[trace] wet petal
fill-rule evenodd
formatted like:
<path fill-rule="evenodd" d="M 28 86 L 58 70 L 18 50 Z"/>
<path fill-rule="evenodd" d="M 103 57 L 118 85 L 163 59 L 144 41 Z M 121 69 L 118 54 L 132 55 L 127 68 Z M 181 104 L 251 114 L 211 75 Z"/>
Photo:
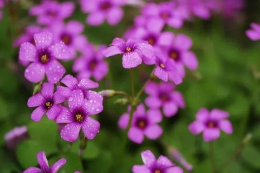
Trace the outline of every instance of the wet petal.
<path fill-rule="evenodd" d="M 106 58 L 109 57 L 119 54 L 122 54 L 123 52 L 119 47 L 115 46 L 111 46 L 102 51 L 103 54 Z"/>
<path fill-rule="evenodd" d="M 99 131 L 100 127 L 100 123 L 96 120 L 88 116 L 87 116 L 85 121 L 84 122 L 82 127 L 83 129 L 83 131 L 85 135 L 88 139 L 94 139 L 97 134 Z"/>
<path fill-rule="evenodd" d="M 68 88 L 73 89 L 77 86 L 78 82 L 76 78 L 75 78 L 71 75 L 67 75 L 60 81 L 68 87 Z"/>
<path fill-rule="evenodd" d="M 62 77 L 65 73 L 65 69 L 57 60 L 53 60 L 45 67 L 47 68 L 45 68 L 48 80 L 51 83 L 57 83 Z"/>
<path fill-rule="evenodd" d="M 47 31 L 44 31 L 36 34 L 34 34 L 34 38 L 37 49 L 45 49 L 51 45 L 53 37 L 52 33 L 51 33 Z"/>
<path fill-rule="evenodd" d="M 37 154 L 37 159 L 40 166 L 42 170 L 48 170 L 49 168 L 48 161 L 44 152 L 42 151 Z"/>
<path fill-rule="evenodd" d="M 82 78 L 84 79 L 81 79 L 78 85 L 81 89 L 85 89 L 85 90 L 89 89 L 98 88 L 99 86 L 99 84 L 87 78 Z"/>
<path fill-rule="evenodd" d="M 32 120 L 37 122 L 40 121 L 45 112 L 45 111 L 41 106 L 37 108 L 32 112 L 31 117 Z"/>
<path fill-rule="evenodd" d="M 25 75 L 24 73 L 26 79 L 33 83 L 35 83 L 39 82 L 43 79 L 45 72 L 45 70 L 43 66 L 38 63 L 32 63 L 26 68 L 25 73 Z"/>
<path fill-rule="evenodd" d="M 73 121 L 73 116 L 70 111 L 66 107 L 62 106 L 61 111 L 57 118 L 56 119 L 56 123 L 72 123 Z"/>
<path fill-rule="evenodd" d="M 85 110 L 91 115 L 95 115 L 103 111 L 103 97 L 97 93 L 93 91 L 88 91 L 88 95 L 87 97 L 88 99 L 83 101 L 85 102 L 83 104 Z"/>
<path fill-rule="evenodd" d="M 63 139 L 69 142 L 75 142 L 77 139 L 78 138 L 81 127 L 81 125 L 76 123 L 70 123 L 68 124 L 62 129 L 60 134 Z"/>
<path fill-rule="evenodd" d="M 142 159 L 144 163 L 147 167 L 151 167 L 156 161 L 156 159 L 153 153 L 149 150 L 145 151 L 144 150 L 141 154 Z"/>
<path fill-rule="evenodd" d="M 46 98 L 52 98 L 54 89 L 54 85 L 51 83 L 43 83 L 41 91 L 42 95 Z"/>
<path fill-rule="evenodd" d="M 63 158 L 59 160 L 52 165 L 50 169 L 50 173 L 54 173 L 58 172 L 59 169 L 66 163 L 66 159 Z"/>
<path fill-rule="evenodd" d="M 46 113 L 46 114 L 48 118 L 48 119 L 52 120 L 56 118 L 59 114 L 61 111 L 61 107 L 58 105 L 53 105 Z"/>
<path fill-rule="evenodd" d="M 142 59 L 141 58 L 137 52 L 132 52 L 128 53 L 125 53 L 123 56 L 123 58 L 122 63 L 123 67 L 127 69 L 136 67 L 142 63 Z"/>
<path fill-rule="evenodd" d="M 42 95 L 40 94 L 42 93 L 38 93 L 29 98 L 29 99 L 27 103 L 28 107 L 35 107 L 39 106 L 43 103 L 43 99 L 44 100 Z"/>
<path fill-rule="evenodd" d="M 31 167 L 29 168 L 22 172 L 25 173 L 43 173 L 39 168 L 33 167 Z"/>
<path fill-rule="evenodd" d="M 28 42 L 24 43 L 23 43 L 20 48 L 19 55 L 19 60 L 22 61 L 27 61 L 25 62 L 31 61 L 35 61 L 37 57 L 37 51 L 34 45 Z"/>
<path fill-rule="evenodd" d="M 70 109 L 72 110 L 76 110 L 74 109 L 81 107 L 82 104 L 84 99 L 84 95 L 82 91 L 79 89 L 72 91 L 71 95 L 68 100 L 68 104 Z"/>
<path fill-rule="evenodd" d="M 69 88 L 61 86 L 57 86 L 57 92 L 56 93 L 60 95 L 62 96 L 60 97 L 69 97 L 71 93 L 71 90 Z"/>
<path fill-rule="evenodd" d="M 58 59 L 65 60 L 71 60 L 69 59 L 73 58 L 72 53 L 70 53 L 70 51 L 68 47 L 63 43 L 65 42 L 60 41 L 60 42 L 53 45 L 49 48 L 50 52 L 51 52 L 52 56 Z"/>
<path fill-rule="evenodd" d="M 151 173 L 150 169 L 148 168 L 144 165 L 134 165 L 132 169 L 133 173 Z"/>

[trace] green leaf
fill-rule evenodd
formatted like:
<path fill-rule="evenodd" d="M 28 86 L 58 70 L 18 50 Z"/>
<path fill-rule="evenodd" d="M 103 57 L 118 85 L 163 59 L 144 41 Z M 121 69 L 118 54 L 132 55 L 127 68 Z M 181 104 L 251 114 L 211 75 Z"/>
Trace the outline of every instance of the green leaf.
<path fill-rule="evenodd" d="M 81 171 L 83 170 L 81 161 L 78 155 L 73 153 L 66 153 L 62 155 L 61 158 L 65 158 L 67 160 L 65 165 L 62 168 L 60 172 L 67 173 L 71 173 L 77 171 Z"/>
<path fill-rule="evenodd" d="M 87 142 L 87 146 L 83 154 L 83 158 L 86 159 L 94 159 L 98 157 L 100 153 L 100 150 L 96 143 L 93 141 L 88 140 Z M 76 154 L 80 153 L 79 152 L 80 140 L 77 140 L 72 146 L 72 147 L 71 151 Z"/>
<path fill-rule="evenodd" d="M 7 118 L 8 114 L 8 106 L 7 102 L 0 97 L 0 120 L 2 120 L 6 118 Z"/>
<path fill-rule="evenodd" d="M 242 150 L 242 154 L 243 158 L 247 163 L 248 164 L 253 167 L 257 169 L 260 169 L 260 165 L 259 163 L 260 157 L 260 153 L 257 148 L 252 145 L 248 145 L 244 150 L 243 152 Z"/>
<path fill-rule="evenodd" d="M 112 163 L 113 158 L 112 157 L 111 153 L 107 151 L 102 151 L 102 154 L 96 159 L 92 161 L 94 162 L 90 162 L 89 167 L 90 173 L 94 172 L 101 173 L 108 173 L 109 171 L 109 169 Z"/>

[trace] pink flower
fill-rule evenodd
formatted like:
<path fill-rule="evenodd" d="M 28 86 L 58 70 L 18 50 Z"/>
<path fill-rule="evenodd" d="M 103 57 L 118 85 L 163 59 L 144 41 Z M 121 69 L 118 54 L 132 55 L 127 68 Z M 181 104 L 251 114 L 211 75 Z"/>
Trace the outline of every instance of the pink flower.
<path fill-rule="evenodd" d="M 161 127 L 157 125 L 160 121 L 161 123 L 162 117 L 160 111 L 155 109 L 152 109 L 146 112 L 145 109 L 144 105 L 141 104 L 137 106 L 137 110 L 135 111 L 133 115 L 133 119 L 131 127 L 128 133 L 128 138 L 134 142 L 139 144 L 143 142 L 145 136 L 150 139 L 154 140 L 160 137 L 163 131 Z M 119 120 L 118 125 L 119 123 L 120 128 L 125 129 L 127 128 L 127 126 L 129 119 L 129 113 L 124 113 Z"/>
<path fill-rule="evenodd" d="M 46 73 L 49 82 L 54 83 L 58 82 L 61 79 L 65 72 L 65 68 L 56 60 L 58 59 L 67 60 L 71 58 L 70 53 L 66 45 L 62 42 L 57 43 L 52 45 L 53 35 L 49 32 L 45 31 L 34 35 L 35 46 L 28 42 L 23 43 L 20 48 L 19 56 L 19 60 L 23 62 L 33 62 L 25 69 L 25 78 L 31 82 L 35 83 L 40 82 L 43 78 Z"/>
<path fill-rule="evenodd" d="M 88 42 L 87 41 L 86 38 L 82 33 L 84 29 L 84 25 L 81 23 L 80 22 L 71 20 L 66 24 L 65 24 L 62 22 L 54 23 L 50 28 L 54 36 L 54 40 L 57 41 L 63 41 L 64 43 L 69 49 L 72 58 L 76 56 L 77 51 L 81 51 L 83 45 Z"/>
<path fill-rule="evenodd" d="M 226 120 L 226 119 L 229 115 L 229 113 L 218 109 L 213 109 L 210 113 L 207 109 L 203 108 L 197 112 L 195 121 L 189 125 L 189 129 L 194 135 L 198 135 L 199 133 L 203 132 L 203 137 L 206 142 L 213 141 L 219 138 L 220 136 L 220 129 L 226 133 L 228 134 L 232 134 L 233 130 L 232 125 L 229 120 Z"/>
<path fill-rule="evenodd" d="M 93 45 L 89 45 L 84 52 L 82 56 L 76 59 L 73 65 L 73 71 L 78 73 L 77 77 L 80 79 L 85 78 L 89 78 L 93 76 L 96 81 L 100 81 L 101 79 L 105 77 L 108 72 L 108 64 L 104 61 L 104 57 L 102 53 L 102 51 L 107 47 L 103 46 L 99 46 L 96 50 Z"/>
<path fill-rule="evenodd" d="M 16 127 L 10 131 L 6 133 L 4 139 L 5 137 L 5 141 L 7 145 L 7 147 L 11 149 L 16 148 L 17 145 L 23 141 L 29 138 L 27 130 L 27 127 L 26 126 L 22 126 L 20 127 Z"/>
<path fill-rule="evenodd" d="M 183 173 L 183 170 L 170 161 L 167 157 L 163 156 L 160 156 L 157 160 L 155 157 L 153 153 L 149 150 L 145 151 L 144 150 L 141 154 L 142 159 L 144 163 L 144 165 L 134 165 L 132 169 L 132 172 L 135 173 Z"/>
<path fill-rule="evenodd" d="M 123 54 L 123 59 L 122 64 L 124 68 L 132 68 L 136 67 L 142 63 L 143 60 L 145 64 L 153 64 L 155 63 L 155 59 L 154 50 L 152 46 L 147 43 L 142 42 L 135 40 L 129 39 L 126 43 L 123 39 L 119 38 L 115 38 L 112 43 L 107 49 L 103 50 L 103 54 L 106 58 L 115 55 L 119 54 Z"/>
<path fill-rule="evenodd" d="M 47 116 L 47 118 L 52 120 L 55 119 L 60 112 L 61 110 L 61 106 L 57 104 L 64 102 L 62 101 L 64 101 L 62 97 L 56 92 L 55 94 L 54 91 L 54 85 L 50 83 L 43 83 L 42 87 L 41 92 L 37 93 L 31 97 L 29 98 L 28 103 L 27 102 L 28 107 L 38 107 L 32 112 L 31 117 L 31 119 L 35 121 L 40 121 L 45 112 Z"/>
<path fill-rule="evenodd" d="M 63 129 L 61 130 L 60 134 L 63 139 L 70 142 L 75 142 L 77 139 L 79 135 L 80 130 L 82 129 L 84 134 L 88 139 L 92 139 L 96 136 L 99 131 L 100 127 L 100 123 L 96 120 L 90 117 L 90 115 L 94 115 L 100 113 L 103 109 L 103 98 L 95 92 L 91 91 L 88 92 L 89 99 L 88 100 L 84 98 L 84 94 L 83 93 L 80 89 L 75 89 L 72 93 L 68 100 L 69 109 L 65 107 L 63 107 L 61 112 L 60 114 L 56 119 L 56 123 L 67 123 Z"/>
<path fill-rule="evenodd" d="M 246 35 L 252 40 L 254 41 L 259 40 L 260 40 L 260 24 L 256 23 L 251 23 L 251 27 L 253 28 L 246 31 Z"/>
<path fill-rule="evenodd" d="M 48 162 L 48 161 L 44 152 L 42 151 L 37 154 L 37 158 L 40 168 L 40 169 L 36 167 L 31 167 L 27 169 L 22 173 L 57 173 L 62 166 L 66 163 L 66 159 L 63 158 L 54 163 L 51 167 L 49 167 Z"/>
<path fill-rule="evenodd" d="M 176 91 L 174 91 L 174 85 L 169 83 L 162 83 L 158 84 L 151 82 L 146 86 L 145 91 L 149 95 L 145 100 L 146 105 L 150 107 L 151 108 L 157 109 L 162 108 L 162 110 L 166 117 L 171 117 L 175 115 L 178 111 L 179 108 L 184 108 L 185 106 L 184 100 L 182 95 L 180 92 Z"/>
<path fill-rule="evenodd" d="M 123 16 L 123 11 L 120 7 L 126 3 L 122 0 L 81 0 L 81 5 L 83 12 L 90 13 L 88 17 L 87 18 L 87 23 L 90 23 L 88 24 L 96 26 L 100 25 L 106 20 L 108 21 L 109 25 L 115 25 L 118 23 L 119 23 Z"/>
<path fill-rule="evenodd" d="M 44 0 L 46 1 L 42 1 L 42 3 L 31 8 L 30 10 L 30 14 L 38 16 L 37 21 L 39 24 L 43 24 L 48 25 L 55 24 L 56 22 L 60 22 L 66 18 L 70 17 L 72 14 L 74 10 L 74 4 L 71 2 L 67 2 L 59 3 L 55 1 L 49 0 Z"/>
<path fill-rule="evenodd" d="M 32 26 L 28 26 L 25 30 L 25 32 L 14 41 L 13 45 L 16 47 L 20 46 L 21 44 L 25 42 L 29 42 L 34 45 L 35 45 L 34 36 L 33 38 L 34 34 L 36 34 L 42 31 L 42 28 L 38 26 L 34 25 L 30 25 Z"/>

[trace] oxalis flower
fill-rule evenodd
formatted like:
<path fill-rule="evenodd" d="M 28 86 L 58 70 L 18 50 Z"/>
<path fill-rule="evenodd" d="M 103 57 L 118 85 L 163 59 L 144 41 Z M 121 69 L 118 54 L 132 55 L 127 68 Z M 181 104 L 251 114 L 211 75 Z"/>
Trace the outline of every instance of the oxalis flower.
<path fill-rule="evenodd" d="M 154 140 L 161 136 L 162 132 L 163 132 L 162 128 L 158 125 L 157 124 L 162 121 L 162 116 L 159 110 L 157 109 L 152 110 L 152 109 L 146 112 L 145 109 L 144 105 L 141 104 L 137 106 L 137 110 L 135 111 L 133 115 L 133 119 L 131 127 L 128 133 L 128 138 L 134 142 L 139 144 L 143 142 L 145 136 L 150 139 Z M 123 114 L 119 120 L 118 125 L 119 123 L 120 128 L 125 129 L 126 129 L 128 124 L 129 118 L 130 117 L 128 113 L 124 114 Z"/>
<path fill-rule="evenodd" d="M 151 82 L 146 86 L 145 91 L 145 92 L 150 95 L 145 99 L 145 104 L 151 108 L 157 109 L 162 108 L 162 110 L 166 117 L 171 117 L 175 115 L 178 111 L 179 108 L 183 108 L 185 107 L 185 103 L 183 97 L 181 93 L 177 91 L 174 91 L 174 85 L 170 83 L 163 83 L 157 84 L 153 82 Z"/>
<path fill-rule="evenodd" d="M 37 107 L 32 113 L 31 115 L 31 119 L 35 121 L 40 121 L 45 112 L 48 118 L 49 119 L 55 119 L 60 112 L 61 110 L 61 106 L 57 104 L 64 102 L 63 101 L 64 99 L 56 92 L 55 94 L 54 91 L 54 85 L 50 83 L 43 83 L 41 91 L 29 98 L 28 103 L 27 102 L 28 107 Z"/>
<path fill-rule="evenodd" d="M 49 167 L 48 162 L 48 161 L 44 152 L 42 151 L 37 154 L 37 159 L 40 166 L 40 169 L 36 167 L 31 167 L 25 170 L 23 173 L 54 173 L 58 172 L 61 167 L 66 163 L 66 159 L 63 158 L 54 163 L 51 167 Z"/>
<path fill-rule="evenodd" d="M 87 78 L 84 78 L 79 81 L 79 83 L 77 79 L 70 75 L 66 75 L 60 82 L 66 85 L 66 87 L 62 86 L 58 86 L 57 89 L 57 93 L 62 97 L 64 97 L 64 99 L 68 99 L 71 96 L 72 92 L 78 89 L 79 89 L 84 93 L 84 97 L 88 99 L 89 99 L 89 89 L 97 88 L 99 86 L 98 83 L 94 82 L 91 80 Z M 97 96 L 103 98 L 99 94 L 93 91 L 90 92 L 92 93 L 96 93 Z"/>
<path fill-rule="evenodd" d="M 252 29 L 247 30 L 246 33 L 247 37 L 248 37 L 252 40 L 254 41 L 259 40 L 260 40 L 260 24 L 256 23 L 252 23 L 251 25 Z"/>
<path fill-rule="evenodd" d="M 112 43 L 108 48 L 103 51 L 103 54 L 106 58 L 115 55 L 119 54 L 123 54 L 123 59 L 122 63 L 123 67 L 127 69 L 136 67 L 142 63 L 143 60 L 145 64 L 146 64 L 150 65 L 155 63 L 155 56 L 153 47 L 147 43 L 137 40 L 129 39 L 126 43 L 123 39 L 119 38 L 115 38 Z"/>
<path fill-rule="evenodd" d="M 170 161 L 167 157 L 163 156 L 160 156 L 157 160 L 154 155 L 150 150 L 146 150 L 141 153 L 141 156 L 144 163 L 144 165 L 134 165 L 132 169 L 132 172 L 135 173 L 183 173 L 183 170 Z"/>
<path fill-rule="evenodd" d="M 68 103 L 69 109 L 65 107 L 64 106 L 60 114 L 56 119 L 56 123 L 67 123 L 63 129 L 62 129 L 60 134 L 63 139 L 70 142 L 75 142 L 77 139 L 79 135 L 80 130 L 82 129 L 85 136 L 89 139 L 93 139 L 99 131 L 100 127 L 100 123 L 96 120 L 90 117 L 90 115 L 94 115 L 100 113 L 103 109 L 103 98 L 98 95 L 94 92 L 89 91 L 89 100 L 85 99 L 84 100 L 84 95 L 82 91 L 78 89 L 73 91 L 71 97 L 69 97 Z"/>
<path fill-rule="evenodd" d="M 220 137 L 220 129 L 226 133 L 228 134 L 232 134 L 233 130 L 232 125 L 228 120 L 225 119 L 229 116 L 229 113 L 218 109 L 213 109 L 210 113 L 208 109 L 202 108 L 197 112 L 195 121 L 189 125 L 189 129 L 194 135 L 198 135 L 199 133 L 203 132 L 203 137 L 205 141 L 210 142 L 208 141 L 213 141 Z"/>
<path fill-rule="evenodd" d="M 52 44 L 53 35 L 49 32 L 45 31 L 34 35 L 35 46 L 32 44 L 28 42 L 22 44 L 20 48 L 19 56 L 19 60 L 23 62 L 33 62 L 26 68 L 25 73 L 25 78 L 31 82 L 35 83 L 40 82 L 43 78 L 46 73 L 47 77 L 47 78 L 50 83 L 55 83 L 59 81 L 61 79 L 65 72 L 65 68 L 56 60 L 58 59 L 67 60 L 71 58 L 70 52 L 69 51 L 66 45 L 62 42 L 56 43 L 57 44 Z"/>

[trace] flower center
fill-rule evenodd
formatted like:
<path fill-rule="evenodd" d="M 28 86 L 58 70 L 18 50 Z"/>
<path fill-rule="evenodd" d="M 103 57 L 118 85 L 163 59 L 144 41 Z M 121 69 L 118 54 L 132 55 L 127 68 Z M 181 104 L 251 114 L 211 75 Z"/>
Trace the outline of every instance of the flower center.
<path fill-rule="evenodd" d="M 155 170 L 154 173 L 161 173 L 161 171 L 159 170 Z"/>
<path fill-rule="evenodd" d="M 162 68 L 165 68 L 165 65 L 164 64 L 160 64 L 161 69 Z"/>
<path fill-rule="evenodd" d="M 66 45 L 70 45 L 72 41 L 71 36 L 67 34 L 62 34 L 61 39 Z"/>
<path fill-rule="evenodd" d="M 152 38 L 148 38 L 148 43 L 151 45 L 155 45 L 155 41 L 156 42 L 154 38 L 150 37 Z"/>
<path fill-rule="evenodd" d="M 75 120 L 79 123 L 83 122 L 85 116 L 83 114 L 79 113 L 78 112 L 75 116 Z"/>
<path fill-rule="evenodd" d="M 164 19 L 168 19 L 170 16 L 170 14 L 166 12 L 165 12 L 161 14 L 161 17 Z"/>
<path fill-rule="evenodd" d="M 100 9 L 104 11 L 106 11 L 111 8 L 111 3 L 107 1 L 105 2 L 100 5 Z"/>
<path fill-rule="evenodd" d="M 47 15 L 48 15 L 55 18 L 56 16 L 57 18 L 57 13 L 58 12 L 54 11 L 49 10 L 48 12 L 47 10 Z"/>
<path fill-rule="evenodd" d="M 92 60 L 89 65 L 89 69 L 92 71 L 96 69 L 94 68 L 96 68 L 98 64 L 96 60 Z"/>
<path fill-rule="evenodd" d="M 46 64 L 49 60 L 50 59 L 49 56 L 45 53 L 41 55 L 40 60 L 43 64 Z"/>
<path fill-rule="evenodd" d="M 169 53 L 170 58 L 174 60 L 174 61 L 178 61 L 180 57 L 179 56 L 179 52 L 175 50 L 171 50 Z"/>
<path fill-rule="evenodd" d="M 129 47 L 126 47 L 126 52 L 131 52 L 133 50 Z"/>
<path fill-rule="evenodd" d="M 138 119 L 137 122 L 137 126 L 141 129 L 145 129 L 147 125 L 147 123 L 146 119 L 140 118 L 142 119 Z"/>
<path fill-rule="evenodd" d="M 163 93 L 159 95 L 159 98 L 164 102 L 169 101 L 170 98 L 169 97 L 166 93 Z"/>
<path fill-rule="evenodd" d="M 207 125 L 208 128 L 216 128 L 217 127 L 217 123 L 215 122 L 208 122 Z"/>
<path fill-rule="evenodd" d="M 50 101 L 46 102 L 45 105 L 46 109 L 50 109 L 53 105 L 54 104 Z"/>

